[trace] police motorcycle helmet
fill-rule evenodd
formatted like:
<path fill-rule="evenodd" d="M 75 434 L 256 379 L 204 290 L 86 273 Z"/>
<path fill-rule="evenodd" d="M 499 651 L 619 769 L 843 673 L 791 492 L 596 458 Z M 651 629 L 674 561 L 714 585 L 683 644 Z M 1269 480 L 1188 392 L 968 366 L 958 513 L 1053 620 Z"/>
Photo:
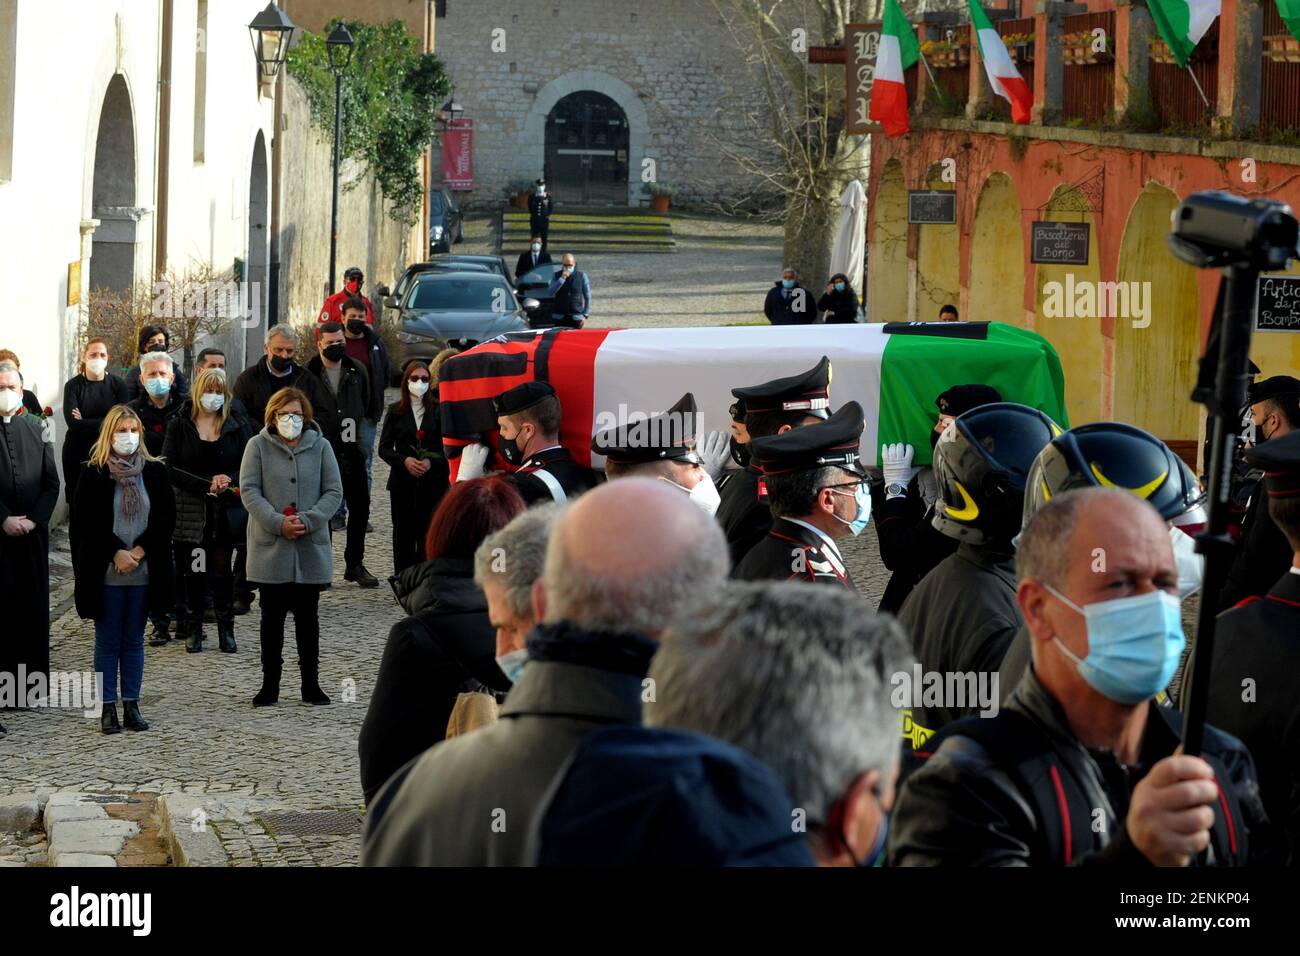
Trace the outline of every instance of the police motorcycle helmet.
<path fill-rule="evenodd" d="M 1062 431 L 1046 413 L 1032 407 L 1008 402 L 981 405 L 955 418 L 941 435 L 935 449 L 934 469 L 939 491 L 931 524 L 940 532 L 956 540 L 979 546 L 1009 547 L 1020 529 L 1028 474 L 1041 449 Z"/>
<path fill-rule="evenodd" d="M 1179 526 L 1202 525 L 1206 522 L 1204 504 L 1207 496 L 1192 471 L 1164 442 L 1142 429 L 1121 422 L 1095 422 L 1078 426 L 1058 435 L 1040 452 L 1031 469 L 1024 501 L 1024 524 L 1053 497 L 1071 489 L 1087 487 L 1118 488 L 1129 491 L 1152 504 L 1164 519 Z"/>

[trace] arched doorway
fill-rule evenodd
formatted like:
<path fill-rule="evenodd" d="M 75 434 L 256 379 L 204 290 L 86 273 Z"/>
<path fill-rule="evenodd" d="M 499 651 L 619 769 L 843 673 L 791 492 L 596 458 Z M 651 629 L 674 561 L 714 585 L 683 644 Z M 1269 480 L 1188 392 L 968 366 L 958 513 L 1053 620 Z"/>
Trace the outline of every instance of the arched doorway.
<path fill-rule="evenodd" d="M 947 304 L 958 305 L 960 298 L 960 238 L 958 224 L 918 224 L 916 307 L 915 321 L 938 321 L 940 309 Z M 931 171 L 926 188 L 937 190 L 951 190 L 953 184 L 944 182 L 941 169 L 937 165 Z"/>
<path fill-rule="evenodd" d="M 248 222 L 248 244 L 244 279 L 248 284 L 247 304 L 252 313 L 245 323 L 245 366 L 260 352 L 266 326 L 268 281 L 267 273 L 268 259 L 268 228 L 267 161 L 264 133 L 259 129 L 253 147 L 250 172 Z"/>
<path fill-rule="evenodd" d="M 1025 321 L 1024 297 L 1025 261 L 1019 197 L 1010 178 L 1004 173 L 996 172 L 989 176 L 981 190 L 972 230 L 969 293 L 966 318 L 971 321 L 998 321 L 1023 327 Z"/>
<path fill-rule="evenodd" d="M 547 115 L 545 127 L 545 176 L 553 193 L 566 204 L 623 205 L 627 202 L 629 142 L 629 122 L 623 110 L 610 96 L 591 90 L 582 90 L 562 97 Z"/>
<path fill-rule="evenodd" d="M 1117 277 L 1124 295 L 1117 296 L 1120 307 L 1115 320 L 1113 418 L 1144 428 L 1169 443 L 1186 443 L 1183 449 L 1195 457 L 1201 407 L 1189 399 L 1196 382 L 1200 339 L 1199 297 L 1197 271 L 1171 254 L 1167 242 L 1172 211 L 1180 204 L 1176 193 L 1154 182 L 1148 183 L 1130 211 L 1119 249 Z"/>
<path fill-rule="evenodd" d="M 92 196 L 92 216 L 101 221 L 93 234 L 89 281 L 89 288 L 119 292 L 131 289 L 135 279 L 137 230 L 141 211 L 136 208 L 136 157 L 133 112 L 125 79 L 117 73 L 108 84 L 101 109 L 95 145 Z"/>
<path fill-rule="evenodd" d="M 890 160 L 885 166 L 876 194 L 869 260 L 869 280 L 867 294 L 867 319 L 873 322 L 888 322 L 907 321 L 908 317 L 907 199 L 902 167 L 898 160 Z"/>

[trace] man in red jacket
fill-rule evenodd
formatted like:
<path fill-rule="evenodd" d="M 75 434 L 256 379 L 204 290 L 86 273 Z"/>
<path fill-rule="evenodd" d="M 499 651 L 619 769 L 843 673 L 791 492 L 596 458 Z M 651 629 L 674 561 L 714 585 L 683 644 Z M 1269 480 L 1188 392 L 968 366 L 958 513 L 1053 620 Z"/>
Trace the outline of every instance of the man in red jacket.
<path fill-rule="evenodd" d="M 353 297 L 360 297 L 365 304 L 367 325 L 375 327 L 375 317 L 373 305 L 370 299 L 361 293 L 365 275 L 359 267 L 353 266 L 344 271 L 344 288 L 326 298 L 317 319 L 318 323 L 331 322 L 344 323 L 342 309 L 344 302 Z"/>

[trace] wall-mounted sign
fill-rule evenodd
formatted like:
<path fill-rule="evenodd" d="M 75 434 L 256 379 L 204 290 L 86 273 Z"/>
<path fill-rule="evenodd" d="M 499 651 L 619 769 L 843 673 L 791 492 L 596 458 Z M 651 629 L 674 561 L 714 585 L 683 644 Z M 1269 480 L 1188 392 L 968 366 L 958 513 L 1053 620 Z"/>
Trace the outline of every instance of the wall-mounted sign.
<path fill-rule="evenodd" d="M 1300 332 L 1300 276 L 1266 274 L 1258 276 L 1254 328 L 1258 332 Z"/>
<path fill-rule="evenodd" d="M 67 306 L 74 306 L 80 304 L 81 278 L 81 260 L 69 262 L 67 275 L 68 279 L 66 302 Z"/>
<path fill-rule="evenodd" d="M 877 54 L 880 42 L 880 21 L 845 25 L 846 107 L 846 129 L 849 134 L 858 135 L 870 132 L 877 127 L 869 118 L 871 91 Z"/>
<path fill-rule="evenodd" d="M 908 224 L 955 224 L 957 220 L 956 215 L 956 192 L 952 190 L 908 190 Z"/>
<path fill-rule="evenodd" d="M 1087 265 L 1089 260 L 1090 224 L 1047 221 L 1034 221 L 1031 225 L 1031 263 L 1071 265 Z"/>

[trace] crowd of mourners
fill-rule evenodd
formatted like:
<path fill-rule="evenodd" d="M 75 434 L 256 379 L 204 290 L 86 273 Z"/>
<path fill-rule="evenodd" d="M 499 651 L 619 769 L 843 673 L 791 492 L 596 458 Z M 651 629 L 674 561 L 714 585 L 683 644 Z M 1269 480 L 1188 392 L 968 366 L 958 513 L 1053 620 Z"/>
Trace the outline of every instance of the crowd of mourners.
<path fill-rule="evenodd" d="M 236 621 L 258 601 L 262 684 L 253 707 L 279 701 L 286 623 L 293 616 L 302 701 L 321 706 L 319 595 L 335 581 L 332 534 L 345 534 L 343 582 L 377 587 L 365 564 L 374 449 L 388 466 L 393 591 L 405 615 L 389 633 L 358 742 L 366 821 L 363 858 L 368 865 L 1289 865 L 1300 840 L 1300 681 L 1293 670 L 1300 631 L 1300 379 L 1277 375 L 1252 384 L 1234 476 L 1236 558 L 1220 593 L 1206 593 L 1193 537 L 1205 524 L 1205 491 L 1192 469 L 1163 441 L 1127 423 L 1096 422 L 1069 429 L 983 383 L 955 384 L 936 397 L 931 448 L 884 444 L 877 469 L 862 464 L 865 412 L 856 402 L 833 403 L 830 359 L 771 382 L 735 384 L 730 432 L 699 433 L 693 394 L 644 423 L 619 425 L 590 438 L 603 472 L 581 466 L 560 442 L 563 408 L 551 384 L 530 380 L 495 396 L 496 445 L 471 443 L 449 461 L 440 426 L 438 374 L 451 352 L 393 367 L 353 269 L 343 296 L 320 315 L 311 360 L 301 364 L 299 334 L 283 324 L 267 330 L 264 356 L 236 377 L 219 350 L 204 349 L 187 377 L 171 358 L 166 329 L 145 327 L 135 364 L 115 375 L 104 340 L 91 337 L 63 394 L 62 480 L 42 407 L 24 388 L 18 356 L 0 351 L 0 582 L 16 626 L 0 644 L 0 669 L 49 671 L 48 534 L 60 487 L 68 505 L 77 613 L 95 623 L 95 669 L 104 676 L 102 732 L 140 731 L 146 642 L 201 652 L 211 622 L 220 652 L 238 653 Z M 1179 748 L 1191 649 L 1181 602 L 1193 594 L 1219 608 L 1203 745 L 1195 756 Z M 874 610 L 852 580 L 840 546 L 872 525 L 890 581 Z M 384 399 L 390 375 L 400 383 L 396 402 Z"/>

